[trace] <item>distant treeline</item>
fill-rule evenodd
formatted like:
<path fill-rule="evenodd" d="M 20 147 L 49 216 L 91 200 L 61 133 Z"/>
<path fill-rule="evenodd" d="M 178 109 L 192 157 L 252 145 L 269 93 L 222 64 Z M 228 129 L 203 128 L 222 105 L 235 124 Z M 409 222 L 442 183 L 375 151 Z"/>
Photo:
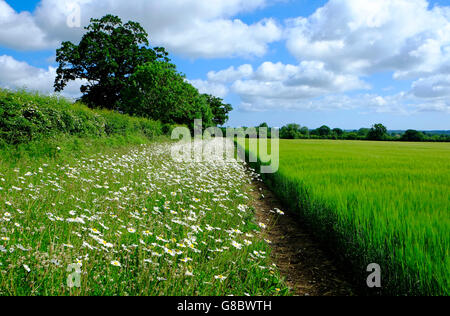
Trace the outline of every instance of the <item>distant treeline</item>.
<path fill-rule="evenodd" d="M 344 140 L 363 140 L 386 141 L 399 141 L 422 142 L 450 142 L 450 131 L 434 131 L 426 132 L 414 130 L 411 129 L 406 131 L 388 131 L 386 127 L 382 124 L 376 124 L 370 128 L 362 128 L 358 130 L 344 130 L 340 128 L 335 128 L 333 129 L 325 125 L 315 129 L 310 129 L 295 123 L 284 126 L 280 129 L 280 139 L 321 139 Z M 258 135 L 260 128 L 268 128 L 268 137 L 271 137 L 271 131 L 267 123 L 264 123 L 255 128 Z"/>

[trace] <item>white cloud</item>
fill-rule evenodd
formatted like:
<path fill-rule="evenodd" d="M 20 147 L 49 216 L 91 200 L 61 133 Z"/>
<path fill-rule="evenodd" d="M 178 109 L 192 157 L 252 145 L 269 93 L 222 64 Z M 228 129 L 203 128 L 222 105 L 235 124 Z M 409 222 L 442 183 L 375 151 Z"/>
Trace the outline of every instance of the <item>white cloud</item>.
<path fill-rule="evenodd" d="M 325 69 L 324 63 L 318 62 L 305 62 L 295 65 L 286 65 L 282 63 L 263 62 L 255 71 L 251 65 L 246 64 L 236 68 L 232 67 L 221 71 L 207 73 L 208 80 L 196 80 L 190 81 L 199 89 L 223 97 L 228 93 L 227 85 L 231 87 L 231 92 L 239 95 L 243 103 L 242 108 L 248 108 L 256 104 L 259 108 L 279 106 L 277 108 L 294 108 L 305 104 L 305 100 L 335 93 L 353 90 L 367 89 L 371 87 L 354 75 L 339 75 Z"/>
<path fill-rule="evenodd" d="M 330 0 L 326 5 L 307 18 L 301 17 L 287 21 L 287 46 L 290 52 L 300 60 L 319 60 L 327 64 L 331 69 L 342 72 L 361 74 L 367 74 L 383 71 L 396 71 L 395 78 L 409 78 L 425 73 L 432 73 L 438 70 L 442 61 L 450 54 L 450 7 L 436 7 L 429 9 L 427 0 Z"/>
<path fill-rule="evenodd" d="M 332 94 L 353 90 L 370 89 L 369 85 L 362 81 L 357 76 L 351 75 L 339 75 L 327 70 L 322 62 L 302 62 L 298 65 L 287 65 L 280 63 L 265 62 L 258 68 L 250 78 L 236 80 L 232 86 L 232 90 L 241 97 L 244 108 L 255 107 L 260 109 L 267 108 L 289 109 L 309 107 L 308 103 L 308 99 L 326 96 Z"/>
<path fill-rule="evenodd" d="M 446 102 L 441 97 L 449 95 L 448 75 L 435 76 L 439 73 L 450 74 L 450 7 L 438 7 L 430 8 L 426 0 L 331 0 L 308 18 L 300 17 L 286 21 L 285 35 L 287 48 L 299 61 L 299 65 L 265 62 L 255 71 L 249 67 L 244 75 L 241 69 L 232 67 L 223 71 L 208 73 L 208 80 L 225 83 L 232 82 L 231 90 L 240 96 L 242 103 L 241 108 L 248 110 L 289 109 L 334 109 L 357 108 L 378 112 L 408 113 L 412 111 L 439 110 L 447 112 Z M 374 93 L 348 97 L 345 92 L 371 88 L 360 77 L 387 71 L 393 72 L 395 79 L 416 79 L 409 93 L 404 92 L 389 96 L 380 96 Z"/>
<path fill-rule="evenodd" d="M 217 97 L 224 98 L 225 98 L 228 93 L 228 89 L 225 85 L 218 83 L 210 82 L 198 79 L 196 80 L 188 80 L 188 82 L 198 89 L 200 93 L 205 94 L 210 94 Z"/>
<path fill-rule="evenodd" d="M 25 62 L 18 61 L 11 56 L 3 55 L 0 58 L 0 87 L 11 89 L 18 89 L 25 88 L 29 90 L 36 91 L 46 94 L 53 94 L 53 85 L 56 74 L 56 68 L 52 67 L 45 69 L 34 67 Z M 77 81 L 69 83 L 67 87 L 62 95 L 67 97 L 74 98 L 81 96 L 79 89 L 82 81 L 78 80 Z"/>
<path fill-rule="evenodd" d="M 34 17 L 28 12 L 16 13 L 4 0 L 0 0 L 0 45 L 6 46 L 11 48 L 20 50 L 27 49 L 44 49 L 51 45 L 56 45 L 56 42 L 49 42 L 46 40 L 44 31 L 37 26 Z"/>
<path fill-rule="evenodd" d="M 231 67 L 222 71 L 208 73 L 208 80 L 197 80 L 194 85 L 204 89 L 209 88 L 210 94 L 219 93 L 222 98 L 228 83 L 231 92 L 237 94 L 241 100 L 240 109 L 244 111 L 301 110 L 321 111 L 326 110 L 357 110 L 364 114 L 377 113 L 392 113 L 404 115 L 421 112 L 435 112 L 450 113 L 450 75 L 440 75 L 418 80 L 413 83 L 411 91 L 382 96 L 376 93 L 357 93 L 350 96 L 346 93 L 371 89 L 370 85 L 363 81 L 356 75 L 335 73 L 327 69 L 323 62 L 311 61 L 304 61 L 296 65 L 267 62 L 263 63 L 255 71 L 249 64 L 237 68 Z M 212 89 L 217 87 L 221 86 L 221 91 Z"/>
<path fill-rule="evenodd" d="M 207 74 L 208 80 L 212 82 L 228 83 L 233 82 L 239 79 L 248 78 L 253 75 L 253 67 L 249 64 L 245 64 L 236 69 L 233 65 L 227 69 L 220 71 L 216 72 L 212 71 Z"/>
<path fill-rule="evenodd" d="M 419 79 L 412 84 L 412 88 L 411 93 L 415 96 L 419 98 L 433 98 L 450 97 L 450 74 L 444 75 L 440 74 L 426 78 Z"/>
<path fill-rule="evenodd" d="M 374 112 L 392 112 L 392 109 L 388 109 L 383 105 L 385 101 L 382 97 L 370 94 L 361 94 L 356 97 L 351 97 L 344 94 L 331 94 L 326 96 L 314 98 L 302 99 L 294 99 L 290 100 L 286 99 L 281 99 L 277 100 L 273 99 L 255 98 L 256 102 L 242 102 L 241 109 L 245 111 L 264 112 L 269 110 L 291 110 L 289 111 L 304 110 L 319 111 L 340 110 L 369 109 Z"/>
<path fill-rule="evenodd" d="M 153 45 L 160 45 L 165 47 L 171 52 L 180 54 L 193 58 L 203 57 L 208 58 L 242 56 L 260 56 L 264 55 L 269 44 L 280 39 L 282 34 L 281 27 L 272 19 L 264 19 L 256 23 L 249 25 L 233 17 L 238 14 L 255 10 L 266 6 L 270 0 L 164 0 L 131 0 L 127 1 L 119 0 L 98 1 L 88 0 L 41 0 L 35 12 L 17 14 L 4 0 L 0 0 L 0 8 L 3 13 L 0 17 L 0 45 L 16 48 L 29 49 L 55 48 L 59 42 L 66 40 L 75 41 L 79 40 L 83 32 L 82 28 L 69 28 L 67 22 L 68 16 L 75 11 L 71 10 L 70 4 L 77 3 L 80 9 L 81 25 L 88 25 L 90 18 L 98 18 L 109 13 L 119 15 L 125 21 L 131 20 L 140 22 L 149 33 Z"/>

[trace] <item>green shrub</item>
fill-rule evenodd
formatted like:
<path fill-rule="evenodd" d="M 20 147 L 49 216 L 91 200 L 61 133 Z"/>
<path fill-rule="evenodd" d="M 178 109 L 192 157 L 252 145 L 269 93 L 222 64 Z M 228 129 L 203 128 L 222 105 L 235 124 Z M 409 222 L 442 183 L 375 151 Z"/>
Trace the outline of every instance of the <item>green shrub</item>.
<path fill-rule="evenodd" d="M 138 135 L 143 135 L 149 138 L 160 136 L 166 130 L 160 122 L 142 118 L 132 117 L 115 112 L 104 110 L 92 110 L 79 103 L 73 104 L 66 99 L 54 96 L 43 96 L 36 93 L 31 93 L 24 91 L 13 91 L 0 89 L 0 144 L 11 144 L 15 145 L 60 135 L 71 135 L 83 137 L 99 137 L 119 135 L 125 136 Z"/>

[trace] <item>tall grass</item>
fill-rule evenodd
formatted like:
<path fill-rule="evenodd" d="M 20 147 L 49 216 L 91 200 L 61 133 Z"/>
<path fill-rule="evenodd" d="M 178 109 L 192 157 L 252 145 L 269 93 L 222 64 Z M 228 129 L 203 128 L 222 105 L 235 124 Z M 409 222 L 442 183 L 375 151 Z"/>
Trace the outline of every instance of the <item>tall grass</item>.
<path fill-rule="evenodd" d="M 171 159 L 171 143 L 155 143 L 141 146 L 121 146 L 117 148 L 97 148 L 96 153 L 84 152 L 81 157 L 57 156 L 46 162 L 35 160 L 9 168 L 0 160 L 0 295 L 240 295 L 284 295 L 289 293 L 269 258 L 269 246 L 263 239 L 250 204 L 248 187 L 249 177 L 241 164 L 212 161 L 197 163 L 179 163 Z M 75 269 L 79 269 L 79 286 L 71 287 L 67 280 L 76 281 Z M 71 150 L 65 146 L 60 151 Z"/>
<path fill-rule="evenodd" d="M 450 259 L 449 255 L 450 237 L 450 146 L 446 144 L 356 142 L 348 141 L 295 141 L 281 140 L 280 169 L 276 174 L 264 176 L 266 180 L 281 198 L 308 221 L 319 238 L 328 243 L 343 261 L 351 264 L 351 270 L 360 286 L 364 286 L 367 275 L 366 268 L 369 263 L 378 263 L 382 266 L 383 293 L 398 295 L 450 295 Z"/>

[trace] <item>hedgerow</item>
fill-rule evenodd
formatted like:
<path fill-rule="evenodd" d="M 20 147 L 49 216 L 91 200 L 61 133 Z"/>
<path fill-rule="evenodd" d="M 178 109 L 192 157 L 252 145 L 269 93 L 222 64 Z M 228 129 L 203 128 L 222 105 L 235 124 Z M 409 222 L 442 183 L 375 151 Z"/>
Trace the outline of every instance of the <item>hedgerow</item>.
<path fill-rule="evenodd" d="M 64 98 L 56 96 L 45 96 L 35 93 L 30 93 L 23 90 L 15 91 L 0 89 L 0 139 L 2 143 L 15 145 L 60 135 L 71 135 L 83 137 L 102 137 L 118 135 L 143 135 L 149 138 L 153 138 L 162 135 L 171 129 L 158 121 L 134 117 L 107 110 L 92 110 L 80 103 L 73 103 Z"/>

